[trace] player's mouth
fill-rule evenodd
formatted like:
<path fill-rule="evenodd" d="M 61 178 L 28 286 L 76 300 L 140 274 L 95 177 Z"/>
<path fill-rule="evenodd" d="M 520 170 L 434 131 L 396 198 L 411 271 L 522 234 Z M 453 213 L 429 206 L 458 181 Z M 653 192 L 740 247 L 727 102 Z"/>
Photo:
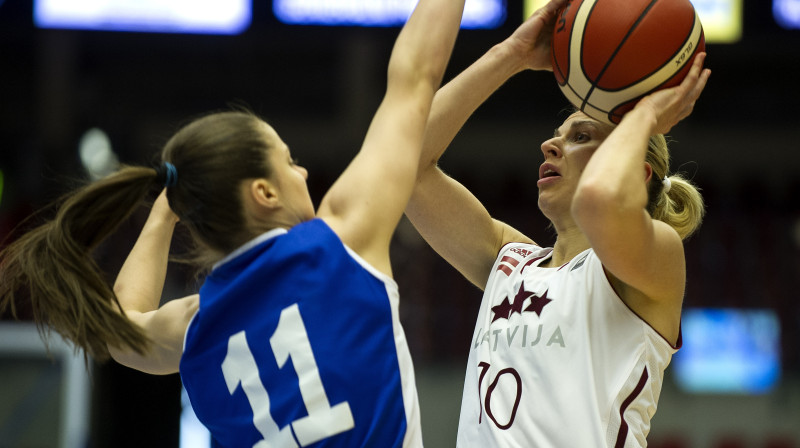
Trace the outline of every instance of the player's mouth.
<path fill-rule="evenodd" d="M 561 176 L 557 168 L 553 165 L 549 163 L 543 163 L 539 169 L 539 179 L 537 183 L 538 186 L 546 185 L 553 182 L 557 181 Z"/>

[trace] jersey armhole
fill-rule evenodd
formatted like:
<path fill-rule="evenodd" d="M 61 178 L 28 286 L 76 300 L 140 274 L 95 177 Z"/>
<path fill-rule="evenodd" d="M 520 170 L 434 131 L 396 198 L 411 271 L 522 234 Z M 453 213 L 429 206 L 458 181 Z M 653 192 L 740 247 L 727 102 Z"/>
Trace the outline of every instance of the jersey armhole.
<path fill-rule="evenodd" d="M 679 331 L 678 338 L 676 344 L 674 345 L 663 335 L 653 327 L 649 322 L 643 318 L 624 301 L 619 293 L 614 286 L 609 276 L 611 275 L 596 255 L 597 254 L 593 254 L 601 266 L 605 280 L 605 283 L 609 289 L 617 299 L 629 312 L 643 323 L 672 349 L 677 351 L 682 345 L 682 333 L 679 327 Z"/>

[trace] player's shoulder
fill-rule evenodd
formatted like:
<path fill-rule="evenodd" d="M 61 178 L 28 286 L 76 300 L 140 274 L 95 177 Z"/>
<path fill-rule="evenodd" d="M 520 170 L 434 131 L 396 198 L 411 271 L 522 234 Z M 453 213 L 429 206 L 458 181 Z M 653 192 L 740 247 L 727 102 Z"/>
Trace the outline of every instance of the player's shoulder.
<path fill-rule="evenodd" d="M 553 249 L 550 247 L 542 247 L 531 241 L 526 241 L 524 242 L 508 242 L 503 245 L 498 254 L 498 258 L 510 256 L 510 257 L 522 259 L 532 257 L 539 257 L 548 255 Z"/>

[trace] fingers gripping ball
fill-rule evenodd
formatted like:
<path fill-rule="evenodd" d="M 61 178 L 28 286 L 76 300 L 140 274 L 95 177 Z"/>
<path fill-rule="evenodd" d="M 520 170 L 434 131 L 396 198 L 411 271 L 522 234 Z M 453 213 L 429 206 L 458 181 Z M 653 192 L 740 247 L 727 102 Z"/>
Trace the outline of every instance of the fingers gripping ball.
<path fill-rule="evenodd" d="M 690 0 L 570 0 L 559 11 L 553 33 L 552 60 L 555 77 L 563 93 L 572 104 L 591 117 L 610 124 L 618 124 L 625 113 L 634 107 L 639 99 L 657 90 L 678 85 L 687 74 L 696 53 L 706 51 L 702 25 Z"/>

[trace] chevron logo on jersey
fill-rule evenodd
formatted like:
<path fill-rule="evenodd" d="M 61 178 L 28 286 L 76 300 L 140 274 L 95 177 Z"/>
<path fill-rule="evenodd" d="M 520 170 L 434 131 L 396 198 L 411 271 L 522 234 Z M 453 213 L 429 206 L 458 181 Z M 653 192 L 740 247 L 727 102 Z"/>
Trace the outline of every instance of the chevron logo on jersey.
<path fill-rule="evenodd" d="M 502 272 L 509 277 L 518 265 L 520 261 L 514 257 L 510 256 L 503 257 L 498 265 L 497 270 Z M 543 256 L 541 257 L 536 257 L 529 260 L 523 265 L 522 270 L 523 272 L 528 266 L 541 259 L 545 257 Z M 528 252 L 525 256 L 529 255 L 531 251 L 526 251 L 522 250 L 516 251 L 512 249 L 512 251 L 517 253 L 522 254 L 522 252 Z"/>

